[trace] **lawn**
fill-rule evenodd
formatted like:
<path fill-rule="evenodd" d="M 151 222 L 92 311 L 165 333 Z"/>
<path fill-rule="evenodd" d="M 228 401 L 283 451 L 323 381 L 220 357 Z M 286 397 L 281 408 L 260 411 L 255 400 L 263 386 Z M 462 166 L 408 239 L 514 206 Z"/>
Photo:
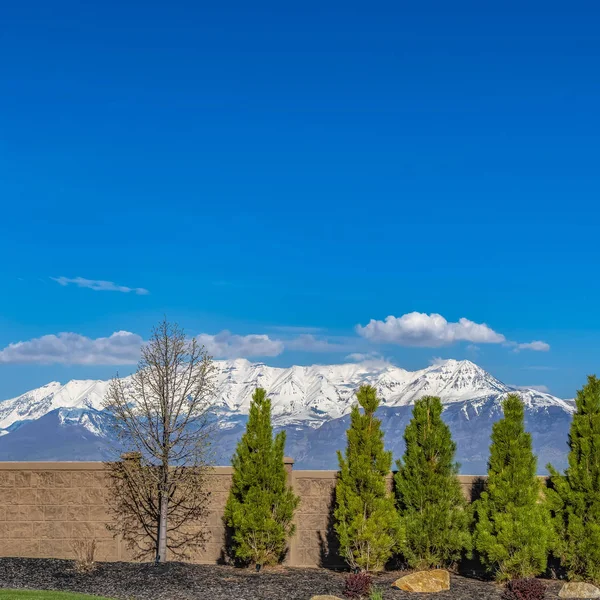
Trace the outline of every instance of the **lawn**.
<path fill-rule="evenodd" d="M 54 591 L 41 591 L 19 590 L 8 590 L 0 589 L 0 600 L 110 600 L 97 596 L 93 596 L 85 595 Z"/>

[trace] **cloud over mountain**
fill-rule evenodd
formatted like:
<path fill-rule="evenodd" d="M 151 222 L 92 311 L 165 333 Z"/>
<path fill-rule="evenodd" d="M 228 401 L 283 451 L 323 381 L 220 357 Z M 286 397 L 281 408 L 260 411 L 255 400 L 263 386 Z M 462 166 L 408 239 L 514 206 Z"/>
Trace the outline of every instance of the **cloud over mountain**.
<path fill-rule="evenodd" d="M 46 335 L 29 340 L 12 343 L 0 350 L 0 364 L 58 364 L 81 365 L 118 365 L 135 364 L 139 360 L 141 347 L 144 342 L 141 336 L 127 331 L 118 331 L 108 337 L 92 338 L 73 332 Z M 272 339 L 267 335 L 237 335 L 225 330 L 215 335 L 199 334 L 196 339 L 205 346 L 209 354 L 216 358 L 265 357 L 277 356 L 284 351 L 284 342 Z"/>
<path fill-rule="evenodd" d="M 551 347 L 544 341 L 534 341 L 527 343 L 520 343 L 508 340 L 504 335 L 494 330 L 485 323 L 477 323 L 466 318 L 461 318 L 456 322 L 449 322 L 442 315 L 435 313 L 430 314 L 415 312 L 411 312 L 398 317 L 390 315 L 384 321 L 371 319 L 366 326 L 357 325 L 356 330 L 359 335 L 374 343 L 386 343 L 411 347 L 441 347 L 460 342 L 468 342 L 472 344 L 501 344 L 513 348 L 516 353 L 522 350 L 541 351 L 548 351 Z"/>
<path fill-rule="evenodd" d="M 430 314 L 414 312 L 397 317 L 390 315 L 384 321 L 372 319 L 366 326 L 357 325 L 356 330 L 358 334 L 373 342 L 380 342 L 391 343 L 405 346 L 438 347 L 452 344 L 461 341 L 484 344 L 489 343 L 501 343 L 506 341 L 505 336 L 496 332 L 484 323 L 479 324 L 462 317 L 457 323 L 449 322 L 441 315 L 434 313 Z"/>
<path fill-rule="evenodd" d="M 286 351 L 329 354 L 342 353 L 352 361 L 371 360 L 383 360 L 372 344 L 386 343 L 404 346 L 435 348 L 461 342 L 484 344 L 500 344 L 517 352 L 524 350 L 547 352 L 551 346 L 540 340 L 524 343 L 511 341 L 484 323 L 477 323 L 465 318 L 450 323 L 442 315 L 413 312 L 399 317 L 389 316 L 383 321 L 372 319 L 366 326 L 356 325 L 357 336 L 328 336 L 324 334 L 303 333 L 273 337 L 268 334 L 256 334 L 240 335 L 224 330 L 216 334 L 201 333 L 195 337 L 215 359 L 275 357 Z M 46 335 L 29 340 L 12 343 L 0 350 L 0 364 L 34 363 L 44 364 L 99 365 L 119 365 L 134 364 L 139 360 L 140 348 L 145 341 L 140 335 L 126 331 L 118 331 L 107 337 L 92 338 L 78 333 L 68 332 Z"/>
<path fill-rule="evenodd" d="M 215 358 L 231 358 L 265 356 L 277 356 L 284 351 L 284 343 L 279 340 L 275 340 L 264 334 L 236 335 L 226 330 L 215 335 L 205 334 L 198 335 L 196 339 L 204 345 L 209 354 Z"/>
<path fill-rule="evenodd" d="M 29 340 L 10 344 L 0 351 L 0 363 L 9 364 L 18 364 L 35 363 L 44 364 L 115 365 L 134 364 L 138 361 L 142 339 L 139 335 L 125 331 L 118 331 L 107 337 L 93 339 L 76 333 L 68 332 L 43 336 Z"/>

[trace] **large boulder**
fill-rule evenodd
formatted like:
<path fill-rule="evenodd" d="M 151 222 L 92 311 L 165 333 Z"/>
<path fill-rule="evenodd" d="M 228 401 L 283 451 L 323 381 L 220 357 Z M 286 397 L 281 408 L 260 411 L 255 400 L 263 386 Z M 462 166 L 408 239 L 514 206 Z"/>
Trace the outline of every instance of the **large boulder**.
<path fill-rule="evenodd" d="M 410 592 L 433 593 L 448 590 L 450 589 L 450 578 L 448 570 L 435 570 L 416 572 L 405 576 L 395 581 L 391 586 L 401 590 Z"/>
<path fill-rule="evenodd" d="M 578 582 L 566 582 L 559 592 L 559 598 L 576 598 L 585 599 L 600 598 L 600 589 L 593 585 L 588 583 Z"/>

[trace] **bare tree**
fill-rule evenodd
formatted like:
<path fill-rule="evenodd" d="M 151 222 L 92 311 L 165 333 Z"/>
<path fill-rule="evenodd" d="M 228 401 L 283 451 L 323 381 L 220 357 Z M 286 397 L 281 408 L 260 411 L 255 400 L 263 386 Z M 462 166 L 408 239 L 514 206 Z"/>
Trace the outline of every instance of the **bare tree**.
<path fill-rule="evenodd" d="M 207 513 L 208 494 L 206 482 L 209 467 L 210 429 L 207 416 L 214 396 L 214 365 L 202 346 L 194 339 L 187 339 L 183 330 L 165 320 L 153 329 L 149 342 L 143 346 L 137 371 L 128 379 L 112 379 L 103 407 L 112 415 L 120 448 L 128 450 L 123 460 L 107 463 L 111 482 L 110 490 L 111 508 L 115 520 L 111 527 L 115 534 L 119 533 L 138 559 L 153 554 L 157 563 L 167 561 L 167 550 L 179 557 L 186 557 L 194 548 L 203 546 L 206 534 L 203 520 Z"/>

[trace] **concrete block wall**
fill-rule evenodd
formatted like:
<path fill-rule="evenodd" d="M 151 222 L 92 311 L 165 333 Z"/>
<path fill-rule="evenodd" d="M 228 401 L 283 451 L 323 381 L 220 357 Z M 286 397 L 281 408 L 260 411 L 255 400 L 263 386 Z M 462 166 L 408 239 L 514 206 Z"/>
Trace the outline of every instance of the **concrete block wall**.
<path fill-rule="evenodd" d="M 0 464 L 0 556 L 63 558 L 73 558 L 73 540 L 94 539 L 97 543 L 97 559 L 107 561 L 130 560 L 130 555 L 122 541 L 111 534 L 105 526 L 110 518 L 107 501 L 107 477 L 103 464 L 94 462 L 32 463 L 7 462 Z M 296 532 L 290 543 L 286 564 L 293 566 L 338 566 L 343 562 L 337 554 L 337 546 L 332 527 L 332 505 L 337 475 L 337 471 L 313 471 L 293 470 L 293 460 L 285 459 L 289 483 L 300 497 L 300 505 L 295 518 Z M 191 561 L 202 563 L 215 563 L 223 557 L 225 531 L 222 518 L 231 482 L 232 467 L 216 467 L 209 478 L 210 508 L 207 522 L 208 538 L 204 550 L 192 556 Z M 481 484 L 482 478 L 461 476 L 460 480 L 466 497 L 470 500 Z"/>
<path fill-rule="evenodd" d="M 337 478 L 337 471 L 311 471 L 293 470 L 292 485 L 296 493 L 300 496 L 301 500 L 295 519 L 296 527 L 296 534 L 290 543 L 290 564 L 309 567 L 320 566 L 336 567 L 345 564 L 338 554 L 338 547 L 333 528 L 332 516 L 335 486 Z M 468 501 L 475 499 L 482 489 L 484 478 L 475 476 L 458 476 L 464 494 Z M 392 476 L 390 473 L 389 482 L 390 489 L 392 485 Z"/>
<path fill-rule="evenodd" d="M 73 541 L 84 539 L 95 539 L 97 545 L 96 556 L 98 560 L 109 561 L 131 560 L 130 553 L 123 542 L 105 527 L 110 518 L 107 500 L 108 479 L 102 462 L 45 462 L 33 463 L 8 462 L 0 464 L 0 556 L 36 557 L 43 558 L 73 558 Z M 221 556 L 224 536 L 222 516 L 231 481 L 232 468 L 228 467 L 216 467 L 208 480 L 211 491 L 210 510 L 207 521 L 208 539 L 204 550 L 192 557 L 194 561 L 206 563 L 216 562 Z"/>
<path fill-rule="evenodd" d="M 122 559 L 119 541 L 114 539 L 105 526 L 109 518 L 106 499 L 106 477 L 102 463 L 83 463 L 0 463 L 0 556 L 70 558 L 74 555 L 71 545 L 75 539 L 92 538 L 97 539 L 97 555 L 100 560 L 118 560 Z"/>

